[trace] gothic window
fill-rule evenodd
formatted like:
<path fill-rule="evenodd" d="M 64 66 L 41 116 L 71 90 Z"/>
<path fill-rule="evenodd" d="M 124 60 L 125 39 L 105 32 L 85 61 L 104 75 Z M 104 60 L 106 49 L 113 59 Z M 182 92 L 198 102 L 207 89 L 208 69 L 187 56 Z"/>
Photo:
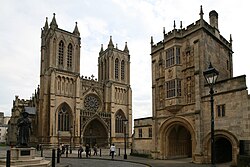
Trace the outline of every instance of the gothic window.
<path fill-rule="evenodd" d="M 225 115 L 225 104 L 221 104 L 223 105 L 217 105 L 217 116 L 220 117 L 224 117 Z"/>
<path fill-rule="evenodd" d="M 58 131 L 69 131 L 70 123 L 70 119 L 69 112 L 66 105 L 64 103 L 58 113 Z"/>
<path fill-rule="evenodd" d="M 142 138 L 142 128 L 139 128 L 138 131 L 138 137 L 141 138 Z"/>
<path fill-rule="evenodd" d="M 166 98 L 169 98 L 177 96 L 181 96 L 181 80 L 179 79 L 175 79 L 173 80 L 167 81 L 166 84 Z"/>
<path fill-rule="evenodd" d="M 68 68 L 72 68 L 72 59 L 73 49 L 72 44 L 69 44 L 68 47 L 67 60 L 67 66 Z"/>
<path fill-rule="evenodd" d="M 58 54 L 58 64 L 59 66 L 63 66 L 63 62 L 64 50 L 64 45 L 63 41 L 60 41 L 59 45 Z"/>
<path fill-rule="evenodd" d="M 123 112 L 121 110 L 117 112 L 115 118 L 116 116 L 115 125 L 115 133 L 123 133 L 124 131 L 124 121 L 122 121 L 126 119 Z"/>
<path fill-rule="evenodd" d="M 123 59 L 121 62 L 121 79 L 124 80 L 125 78 L 125 63 Z"/>
<path fill-rule="evenodd" d="M 115 79 L 118 79 L 119 77 L 119 61 L 117 57 L 115 60 Z"/>
<path fill-rule="evenodd" d="M 89 95 L 85 98 L 84 103 L 85 109 L 89 111 L 93 111 L 96 112 L 98 110 L 100 103 L 98 98 L 94 95 Z"/>

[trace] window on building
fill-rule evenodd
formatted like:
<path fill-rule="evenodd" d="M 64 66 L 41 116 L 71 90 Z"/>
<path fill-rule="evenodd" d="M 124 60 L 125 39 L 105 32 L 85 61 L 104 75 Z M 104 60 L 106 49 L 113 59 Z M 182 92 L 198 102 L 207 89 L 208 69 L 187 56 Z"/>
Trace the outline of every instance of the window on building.
<path fill-rule="evenodd" d="M 151 138 L 152 136 L 152 128 L 149 128 L 148 131 L 148 137 Z"/>
<path fill-rule="evenodd" d="M 116 114 L 115 119 L 116 117 L 115 124 L 115 132 L 118 133 L 124 133 L 124 121 L 122 120 L 125 120 L 125 116 L 123 112 L 124 111 L 119 110 Z"/>
<path fill-rule="evenodd" d="M 73 49 L 72 44 L 69 44 L 68 47 L 67 60 L 67 66 L 68 68 L 72 68 L 72 59 Z"/>
<path fill-rule="evenodd" d="M 121 62 L 121 80 L 124 80 L 125 78 L 125 63 L 123 59 Z"/>
<path fill-rule="evenodd" d="M 180 54 L 180 48 L 178 46 L 176 49 L 176 64 L 180 64 L 181 63 Z"/>
<path fill-rule="evenodd" d="M 70 121 L 69 110 L 68 112 L 67 107 L 64 103 L 58 113 L 58 130 L 61 131 L 69 131 L 70 127 L 69 129 L 70 125 Z"/>
<path fill-rule="evenodd" d="M 138 134 L 139 138 L 142 138 L 142 129 L 140 127 L 138 130 Z"/>
<path fill-rule="evenodd" d="M 166 55 L 166 67 L 170 67 L 170 66 L 174 65 L 175 58 L 174 55 L 174 48 L 171 48 L 167 50 Z"/>
<path fill-rule="evenodd" d="M 64 45 L 63 41 L 60 41 L 59 45 L 58 54 L 58 64 L 59 66 L 63 66 L 63 61 L 64 49 Z"/>
<path fill-rule="evenodd" d="M 166 67 L 169 67 L 176 64 L 180 64 L 181 63 L 180 54 L 180 48 L 178 47 L 171 47 L 173 48 L 169 48 L 166 52 Z"/>
<path fill-rule="evenodd" d="M 225 115 L 225 104 L 221 104 L 223 105 L 217 105 L 217 116 L 220 117 L 224 117 Z"/>
<path fill-rule="evenodd" d="M 115 79 L 118 79 L 119 77 L 119 61 L 117 57 L 115 60 Z"/>
<path fill-rule="evenodd" d="M 175 79 L 173 80 L 167 81 L 166 84 L 166 98 L 169 98 L 177 96 L 181 96 L 181 80 L 179 79 Z"/>

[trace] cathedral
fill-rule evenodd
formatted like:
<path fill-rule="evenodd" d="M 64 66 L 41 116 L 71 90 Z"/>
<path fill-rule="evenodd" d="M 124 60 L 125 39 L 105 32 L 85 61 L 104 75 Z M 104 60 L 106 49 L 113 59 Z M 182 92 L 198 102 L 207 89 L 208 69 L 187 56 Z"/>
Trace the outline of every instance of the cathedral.
<path fill-rule="evenodd" d="M 163 30 L 163 39 L 155 44 L 151 36 L 152 100 L 152 117 L 140 118 L 134 120 L 133 153 L 140 154 L 145 154 L 156 159 L 166 159 L 190 157 L 194 163 L 211 163 L 211 119 L 210 90 L 203 74 L 209 67 L 210 63 L 219 73 L 217 81 L 213 86 L 214 92 L 214 136 L 215 147 L 214 151 L 216 163 L 229 162 L 234 166 L 237 164 L 237 155 L 242 151 L 241 146 L 244 145 L 249 155 L 250 141 L 250 104 L 245 75 L 233 77 L 233 61 L 232 36 L 227 40 L 220 34 L 218 17 L 218 13 L 214 10 L 209 13 L 209 24 L 203 19 L 204 13 L 201 5 L 199 16 L 199 20 L 184 28 L 181 21 L 179 29 L 176 25 L 174 21 L 174 29 L 169 32 L 165 32 L 165 27 Z"/>
<path fill-rule="evenodd" d="M 132 92 L 130 84 L 130 59 L 129 50 L 126 42 L 123 51 L 114 46 L 111 36 L 106 50 L 101 46 L 98 59 L 98 80 L 94 76 L 88 77 L 80 76 L 80 61 L 81 39 L 77 24 L 76 23 L 73 33 L 59 28 L 54 14 L 52 21 L 48 24 L 47 18 L 44 26 L 41 31 L 41 45 L 40 84 L 30 100 L 19 99 L 17 95 L 13 103 L 12 114 L 12 118 L 9 123 L 8 140 L 8 144 L 15 144 L 16 140 L 15 135 L 16 120 L 23 111 L 28 112 L 32 120 L 33 132 L 31 138 L 31 143 L 51 147 L 56 147 L 63 143 L 75 147 L 81 145 L 90 144 L 90 146 L 96 145 L 100 147 L 107 147 L 112 143 L 118 146 L 122 146 L 125 141 L 129 147 L 131 144 L 132 120 Z"/>

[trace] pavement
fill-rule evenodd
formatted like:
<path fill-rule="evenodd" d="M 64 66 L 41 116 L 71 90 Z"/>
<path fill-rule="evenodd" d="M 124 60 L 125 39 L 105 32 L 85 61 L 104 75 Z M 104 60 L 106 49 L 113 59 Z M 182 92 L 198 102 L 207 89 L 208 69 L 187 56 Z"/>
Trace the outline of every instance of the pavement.
<path fill-rule="evenodd" d="M 61 162 L 57 163 L 57 158 L 55 158 L 56 167 L 110 167 L 108 166 L 117 167 L 209 167 L 212 165 L 210 164 L 195 164 L 191 162 L 191 158 L 176 159 L 170 160 L 156 160 L 152 159 L 133 156 L 130 156 L 130 150 L 127 150 L 127 159 L 124 159 L 123 151 L 122 149 L 119 156 L 118 152 L 117 154 L 114 158 L 114 160 L 111 160 L 111 156 L 109 156 L 109 149 L 102 149 L 101 152 L 101 157 L 100 154 L 100 150 L 98 150 L 98 155 L 96 156 L 92 156 L 86 159 L 85 152 L 82 156 L 82 158 L 78 158 L 78 154 L 77 150 L 72 150 L 71 154 L 66 155 L 66 153 L 61 156 L 60 161 Z M 47 160 L 52 160 L 52 150 L 43 150 L 42 154 L 45 158 Z M 6 147 L 0 147 L 0 158 L 5 158 L 6 156 L 6 151 L 10 148 Z M 229 167 L 231 163 L 227 163 L 223 164 L 218 164 L 215 166 L 220 167 Z M 36 156 L 41 156 L 41 151 L 36 151 Z"/>

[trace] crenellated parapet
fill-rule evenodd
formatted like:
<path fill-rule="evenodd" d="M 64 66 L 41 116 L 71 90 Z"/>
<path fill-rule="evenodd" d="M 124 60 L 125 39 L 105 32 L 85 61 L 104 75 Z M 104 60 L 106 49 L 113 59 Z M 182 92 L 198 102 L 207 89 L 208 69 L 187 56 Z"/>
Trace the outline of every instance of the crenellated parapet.
<path fill-rule="evenodd" d="M 220 34 L 218 28 L 218 15 L 216 11 L 211 11 L 210 14 L 210 24 L 205 21 L 202 16 L 200 19 L 193 23 L 189 25 L 185 28 L 182 28 L 182 21 L 180 24 L 180 29 L 176 29 L 175 20 L 174 23 L 174 29 L 166 33 L 165 32 L 165 27 L 163 33 L 164 37 L 163 40 L 155 44 L 153 42 L 151 36 L 151 53 L 153 53 L 157 51 L 163 47 L 165 42 L 167 42 L 173 39 L 181 39 L 186 37 L 193 33 L 194 33 L 202 29 L 204 30 L 215 38 L 221 43 L 227 47 L 230 48 L 232 47 L 231 40 L 230 38 L 230 42 L 227 40 L 221 35 Z"/>

